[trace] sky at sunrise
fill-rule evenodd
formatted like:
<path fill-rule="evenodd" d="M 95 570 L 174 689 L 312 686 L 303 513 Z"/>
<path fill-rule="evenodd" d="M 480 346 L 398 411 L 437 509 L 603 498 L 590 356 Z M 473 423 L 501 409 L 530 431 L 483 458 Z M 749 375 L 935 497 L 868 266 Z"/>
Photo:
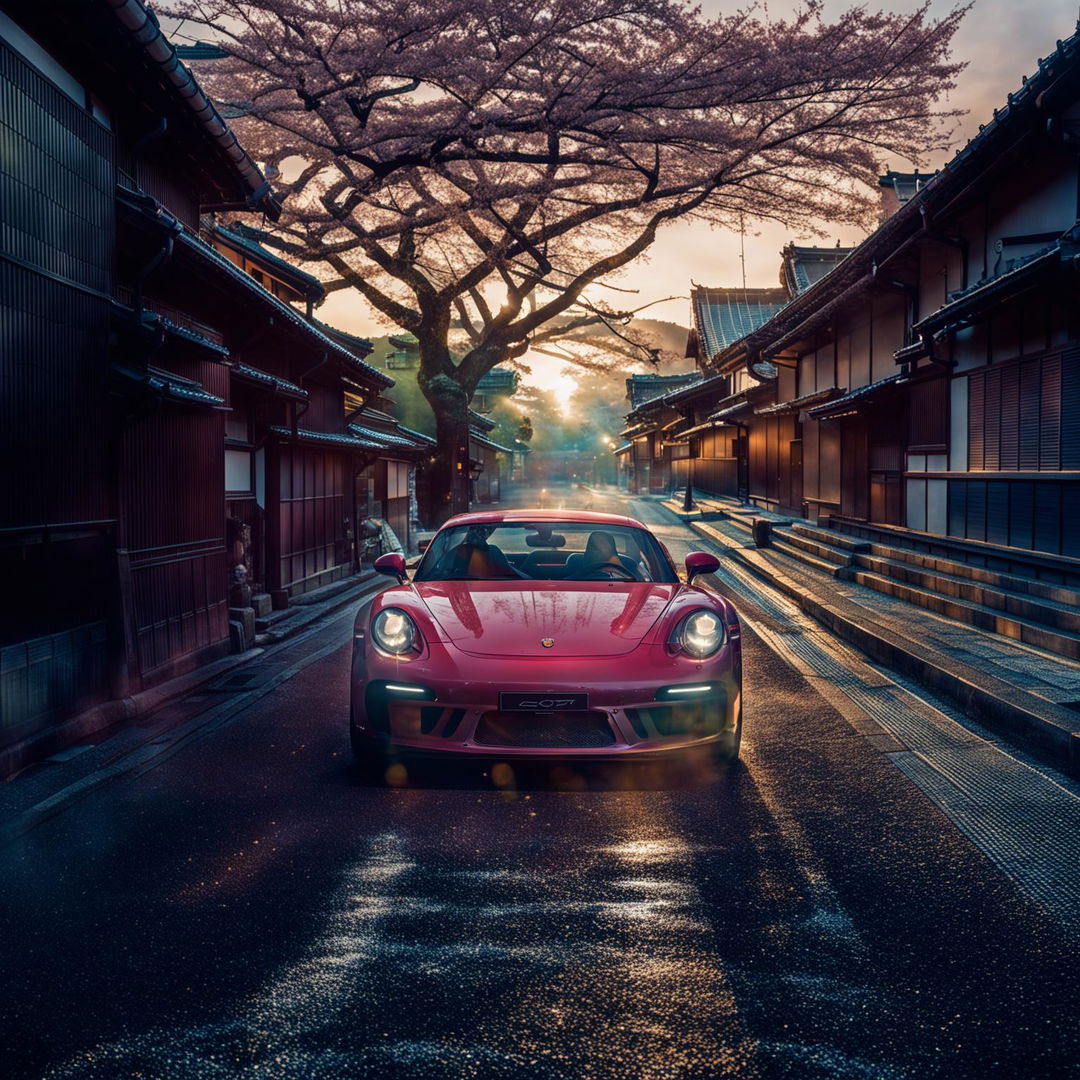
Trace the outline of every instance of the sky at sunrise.
<path fill-rule="evenodd" d="M 954 57 L 968 65 L 958 78 L 957 88 L 941 103 L 943 108 L 967 110 L 967 115 L 959 122 L 955 150 L 964 144 L 1021 83 L 1024 76 L 1035 71 L 1038 58 L 1052 52 L 1058 39 L 1065 39 L 1075 31 L 1080 7 L 1077 0 L 975 0 L 954 41 Z M 609 294 L 610 301 L 636 307 L 672 295 L 680 298 L 650 307 L 646 315 L 689 326 L 690 312 L 688 295 L 691 282 L 715 286 L 741 285 L 740 236 L 692 222 L 676 222 L 662 231 L 649 256 L 624 272 L 617 284 L 637 291 L 637 296 L 617 299 L 618 294 Z M 748 220 L 745 241 L 746 282 L 749 287 L 770 287 L 778 283 L 779 251 L 789 240 L 822 244 L 855 244 L 866 235 L 856 229 L 824 226 L 824 237 L 799 236 L 774 223 L 756 226 Z M 328 321 L 357 332 L 375 335 L 388 332 L 385 324 L 376 320 L 355 298 L 339 293 L 328 300 L 319 314 Z M 568 388 L 560 362 L 536 358 L 531 382 L 566 393 Z M 769 0 L 758 7 L 773 19 L 787 16 L 798 6 L 795 0 Z M 702 7 L 709 14 L 737 7 L 726 0 L 704 0 Z M 956 6 L 951 0 L 932 0 L 931 12 L 941 17 Z M 919 164 L 925 171 L 933 171 L 951 157 L 951 152 Z M 853 5 L 836 0 L 826 0 L 826 17 Z M 866 5 L 912 11 L 917 5 L 909 2 L 885 3 Z M 885 159 L 883 168 L 909 169 L 911 163 Z"/>

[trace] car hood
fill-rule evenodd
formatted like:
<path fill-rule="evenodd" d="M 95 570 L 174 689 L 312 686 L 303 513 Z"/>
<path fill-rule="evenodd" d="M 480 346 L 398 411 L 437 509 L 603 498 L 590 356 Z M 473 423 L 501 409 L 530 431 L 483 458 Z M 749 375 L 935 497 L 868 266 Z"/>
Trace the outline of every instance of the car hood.
<path fill-rule="evenodd" d="M 609 656 L 629 653 L 642 641 L 679 588 L 678 584 L 605 582 L 532 582 L 498 581 L 447 581 L 416 583 L 415 587 L 439 627 L 456 647 L 473 655 L 563 658 L 574 656 Z M 543 640 L 551 640 L 554 644 L 546 647 Z"/>

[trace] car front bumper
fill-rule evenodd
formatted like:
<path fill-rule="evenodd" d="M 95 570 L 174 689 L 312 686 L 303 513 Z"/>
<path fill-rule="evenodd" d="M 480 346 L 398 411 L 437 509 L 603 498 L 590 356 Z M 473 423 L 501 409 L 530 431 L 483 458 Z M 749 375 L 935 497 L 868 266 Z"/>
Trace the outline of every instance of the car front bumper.
<path fill-rule="evenodd" d="M 560 659 L 482 658 L 466 655 L 449 643 L 434 642 L 422 658 L 400 662 L 361 646 L 354 650 L 352 720 L 355 738 L 375 747 L 434 753 L 508 757 L 564 756 L 600 758 L 662 754 L 734 739 L 741 715 L 741 680 L 739 644 L 735 639 L 708 661 L 694 661 L 661 645 L 643 645 L 623 656 Z M 588 709 L 500 712 L 499 692 L 535 693 L 556 702 L 560 694 L 588 692 Z M 678 693 L 683 687 L 706 687 L 686 694 Z"/>

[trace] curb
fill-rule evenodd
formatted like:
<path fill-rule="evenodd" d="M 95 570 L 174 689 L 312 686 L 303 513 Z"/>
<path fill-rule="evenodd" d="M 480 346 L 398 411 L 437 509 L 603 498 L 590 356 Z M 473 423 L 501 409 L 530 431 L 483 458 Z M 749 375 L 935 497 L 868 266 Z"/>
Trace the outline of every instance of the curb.
<path fill-rule="evenodd" d="M 804 583 L 797 582 L 703 522 L 688 522 L 689 527 L 724 550 L 759 580 L 794 601 L 802 611 L 877 662 L 914 679 L 929 690 L 950 700 L 990 729 L 1014 741 L 1049 764 L 1075 777 L 1080 777 L 1080 720 L 1074 712 L 1026 691 L 986 671 L 947 661 L 944 657 L 879 624 L 867 624 L 866 616 L 854 605 L 839 598 L 828 602 L 813 594 Z"/>

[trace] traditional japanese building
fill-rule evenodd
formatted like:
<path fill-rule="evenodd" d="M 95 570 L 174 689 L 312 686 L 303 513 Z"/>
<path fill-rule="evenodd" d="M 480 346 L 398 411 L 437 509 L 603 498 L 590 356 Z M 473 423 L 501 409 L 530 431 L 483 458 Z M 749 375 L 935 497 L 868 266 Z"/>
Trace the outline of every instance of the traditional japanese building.
<path fill-rule="evenodd" d="M 201 307 L 162 302 L 155 287 L 166 264 L 185 261 L 197 237 L 200 210 L 233 208 L 278 213 L 267 184 L 186 69 L 177 64 L 152 15 L 139 3 L 34 4 L 13 0 L 0 17 L 0 120 L 8 144 L 0 165 L 0 306 L 4 461 L 19 464 L 5 470 L 0 549 L 5 581 L 0 694 L 0 773 L 70 735 L 69 717 L 89 706 L 125 698 L 153 681 L 229 649 L 227 556 L 224 532 L 224 418 L 228 403 L 227 345 Z"/>
<path fill-rule="evenodd" d="M 514 449 L 497 442 L 490 437 L 496 423 L 470 408 L 469 419 L 470 501 L 482 504 L 496 504 L 500 501 L 503 485 L 509 481 L 513 464 Z"/>
<path fill-rule="evenodd" d="M 627 417 L 627 427 L 618 434 L 630 445 L 624 450 L 616 448 L 616 453 L 626 458 L 621 468 L 629 491 L 640 494 L 667 491 L 671 483 L 671 455 L 665 452 L 662 399 L 670 392 L 680 390 L 699 381 L 703 377 L 699 371 L 675 375 L 641 374 L 631 376 L 626 380 L 627 398 L 632 408 Z"/>
<path fill-rule="evenodd" d="M 11 145 L 0 161 L 0 318 L 4 460 L 20 464 L 6 471 L 0 509 L 0 550 L 6 591 L 0 634 L 0 773 L 124 715 L 131 695 L 245 644 L 251 620 L 236 617 L 252 583 L 278 603 L 351 572 L 357 561 L 358 477 L 374 466 L 383 470 L 384 503 L 408 523 L 408 470 L 431 446 L 422 436 L 401 432 L 377 407 L 392 379 L 365 361 L 370 344 L 325 327 L 309 316 L 323 294 L 322 283 L 266 251 L 244 227 L 221 222 L 228 211 L 279 212 L 267 183 L 162 35 L 152 14 L 135 0 L 92 0 L 75 6 L 15 1 L 0 16 L 0 121 Z"/>
<path fill-rule="evenodd" d="M 1080 250 L 1076 140 L 1080 133 L 1080 38 L 1073 36 L 1058 46 L 945 168 L 932 175 L 889 173 L 882 177 L 882 223 L 864 243 L 799 281 L 797 270 L 807 249 L 785 249 L 784 284 L 799 291 L 759 326 L 716 351 L 701 346 L 700 363 L 708 374 L 757 383 L 736 414 L 721 408 L 712 420 L 738 419 L 748 430 L 748 496 L 761 506 L 810 517 L 907 530 L 912 537 L 928 535 L 1076 558 L 1080 552 L 1080 326 L 1074 263 Z M 699 343 L 708 320 L 695 315 Z"/>

